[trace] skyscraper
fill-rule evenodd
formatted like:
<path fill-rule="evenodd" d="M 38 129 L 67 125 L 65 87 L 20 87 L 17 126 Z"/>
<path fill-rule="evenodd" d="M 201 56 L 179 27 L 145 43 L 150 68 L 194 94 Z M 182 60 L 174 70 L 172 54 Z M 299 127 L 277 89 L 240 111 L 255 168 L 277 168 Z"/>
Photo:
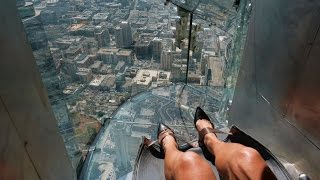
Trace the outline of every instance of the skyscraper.
<path fill-rule="evenodd" d="M 161 54 L 163 48 L 162 43 L 162 39 L 156 38 L 154 38 L 152 42 L 152 47 L 153 51 L 152 49 L 153 59 L 156 60 L 158 62 L 160 62 Z"/>
<path fill-rule="evenodd" d="M 161 57 L 161 68 L 164 70 L 171 70 L 173 58 L 172 57 L 172 51 L 170 50 L 164 50 L 163 52 L 162 50 Z"/>
<path fill-rule="evenodd" d="M 101 29 L 100 31 L 99 29 L 99 31 L 95 33 L 95 39 L 97 40 L 99 48 L 104 47 L 108 47 L 110 43 L 110 36 L 108 30 Z"/>
<path fill-rule="evenodd" d="M 131 48 L 132 42 L 133 42 L 132 35 L 132 30 L 129 22 L 125 21 L 122 21 L 119 26 L 117 26 L 115 30 L 116 42 L 116 46 L 119 48 Z"/>

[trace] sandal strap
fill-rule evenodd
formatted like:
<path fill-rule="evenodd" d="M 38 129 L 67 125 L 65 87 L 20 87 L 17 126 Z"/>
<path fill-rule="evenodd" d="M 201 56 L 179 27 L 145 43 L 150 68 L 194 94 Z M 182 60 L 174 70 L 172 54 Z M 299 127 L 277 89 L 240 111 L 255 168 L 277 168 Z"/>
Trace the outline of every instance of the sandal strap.
<path fill-rule="evenodd" d="M 173 132 L 171 131 L 173 130 L 167 129 L 163 131 L 159 134 L 158 141 L 159 139 L 159 143 L 162 147 L 162 142 L 165 137 L 169 135 L 173 137 L 175 140 L 176 142 L 176 138 Z"/>
<path fill-rule="evenodd" d="M 205 135 L 209 133 L 212 133 L 216 135 L 216 133 L 229 134 L 231 133 L 224 132 L 217 129 L 212 128 L 208 127 L 205 128 L 203 128 L 199 133 L 199 142 L 203 143 Z"/>

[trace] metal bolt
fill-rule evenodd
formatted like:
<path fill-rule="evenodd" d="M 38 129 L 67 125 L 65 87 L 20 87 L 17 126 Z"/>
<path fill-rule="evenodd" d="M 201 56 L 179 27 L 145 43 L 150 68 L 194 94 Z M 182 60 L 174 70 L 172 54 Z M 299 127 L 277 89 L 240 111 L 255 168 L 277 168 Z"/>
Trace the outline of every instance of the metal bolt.
<path fill-rule="evenodd" d="M 310 179 L 306 174 L 302 173 L 299 175 L 299 180 L 310 180 Z"/>

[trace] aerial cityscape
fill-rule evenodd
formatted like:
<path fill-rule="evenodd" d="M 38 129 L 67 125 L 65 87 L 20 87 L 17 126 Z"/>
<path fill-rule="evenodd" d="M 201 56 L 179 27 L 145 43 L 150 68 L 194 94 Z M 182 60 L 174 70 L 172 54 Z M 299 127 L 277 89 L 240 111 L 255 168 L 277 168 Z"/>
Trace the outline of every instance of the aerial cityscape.
<path fill-rule="evenodd" d="M 156 138 L 155 130 L 158 123 L 163 122 L 173 125 L 180 134 L 191 138 L 195 137 L 192 128 L 192 117 L 196 106 L 202 106 L 222 128 L 225 122 L 219 122 L 220 112 L 228 108 L 230 97 L 224 95 L 227 88 L 232 86 L 234 77 L 230 75 L 230 69 L 236 72 L 235 61 L 232 52 L 242 48 L 232 46 L 234 40 L 237 36 L 237 8 L 234 1 L 228 0 L 220 5 L 210 4 L 206 1 L 196 3 L 199 10 L 193 12 L 193 18 L 190 12 L 196 1 L 176 1 L 183 6 L 179 7 L 173 4 L 164 5 L 164 0 L 17 0 L 17 6 L 25 29 L 26 37 L 31 46 L 59 128 L 74 169 L 79 173 L 83 167 L 90 172 L 84 179 L 118 179 L 124 176 L 132 170 L 135 156 L 142 136 Z"/>

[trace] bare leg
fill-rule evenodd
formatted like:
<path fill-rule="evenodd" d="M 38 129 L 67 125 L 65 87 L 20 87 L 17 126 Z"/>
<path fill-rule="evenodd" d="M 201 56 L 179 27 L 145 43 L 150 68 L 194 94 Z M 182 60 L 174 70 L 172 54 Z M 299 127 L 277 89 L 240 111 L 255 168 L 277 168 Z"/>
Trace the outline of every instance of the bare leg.
<path fill-rule="evenodd" d="M 276 179 L 271 171 L 266 164 L 264 160 L 256 150 L 252 148 L 247 147 L 237 143 L 226 143 L 219 140 L 217 138 L 213 133 L 207 133 L 204 138 L 204 142 L 210 153 L 215 155 L 216 159 L 215 160 L 215 164 L 220 174 L 221 175 L 229 179 Z M 212 127 L 210 123 L 206 120 L 197 120 L 196 125 L 197 129 L 200 130 L 206 127 Z"/>
<path fill-rule="evenodd" d="M 214 174 L 208 162 L 204 158 L 197 154 L 193 152 L 182 152 L 177 149 L 177 145 L 173 137 L 168 135 L 163 139 L 162 143 L 165 153 L 164 166 L 165 176 L 167 180 L 187 180 L 189 179 L 214 180 L 216 179 Z"/>

